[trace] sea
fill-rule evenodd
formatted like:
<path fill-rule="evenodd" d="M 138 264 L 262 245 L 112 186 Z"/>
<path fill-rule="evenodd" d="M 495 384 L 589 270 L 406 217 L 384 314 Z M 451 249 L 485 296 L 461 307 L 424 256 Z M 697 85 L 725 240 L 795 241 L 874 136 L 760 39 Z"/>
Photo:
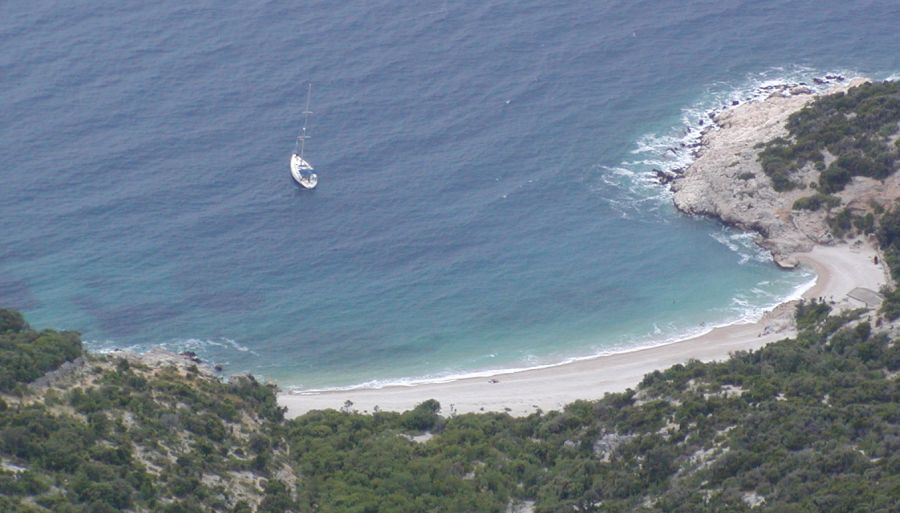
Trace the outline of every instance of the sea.
<path fill-rule="evenodd" d="M 691 161 L 681 144 L 696 136 L 704 113 L 751 97 L 765 84 L 807 81 L 829 73 L 885 79 L 900 71 L 900 4 L 895 0 L 616 1 L 602 0 L 243 1 L 91 1 L 8 0 L 0 3 L 0 306 L 22 310 L 34 327 L 79 330 L 90 350 L 190 351 L 230 373 L 250 372 L 294 390 L 368 387 L 445 380 L 532 368 L 671 342 L 724 325 L 756 319 L 767 309 L 804 291 L 815 278 L 811 271 L 780 271 L 749 235 L 676 212 L 666 189 L 653 181 L 652 169 L 676 169 Z M 303 120 L 307 83 L 313 87 L 306 157 L 317 169 L 319 188 L 301 191 L 290 179 L 288 161 Z"/>

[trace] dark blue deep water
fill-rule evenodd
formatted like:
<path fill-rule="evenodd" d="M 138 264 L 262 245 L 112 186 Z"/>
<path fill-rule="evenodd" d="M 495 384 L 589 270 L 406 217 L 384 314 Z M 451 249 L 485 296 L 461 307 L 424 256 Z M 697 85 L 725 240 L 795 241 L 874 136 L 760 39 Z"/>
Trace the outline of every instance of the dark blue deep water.
<path fill-rule="evenodd" d="M 645 179 L 649 168 L 676 164 L 665 150 L 703 110 L 747 94 L 764 81 L 803 80 L 831 71 L 885 78 L 900 70 L 900 5 L 895 1 L 511 1 L 181 2 L 9 0 L 0 4 L 0 304 L 24 310 L 34 325 L 79 329 L 95 350 L 116 347 L 190 349 L 232 371 L 251 370 L 291 387 L 314 388 L 448 376 L 493 369 L 525 367 L 670 340 L 708 327 L 756 315 L 811 280 L 807 272 L 780 272 L 744 236 L 673 212 L 665 192 Z M 314 83 L 309 159 L 319 171 L 320 189 L 301 192 L 289 181 L 288 160 L 302 117 L 305 83 Z"/>

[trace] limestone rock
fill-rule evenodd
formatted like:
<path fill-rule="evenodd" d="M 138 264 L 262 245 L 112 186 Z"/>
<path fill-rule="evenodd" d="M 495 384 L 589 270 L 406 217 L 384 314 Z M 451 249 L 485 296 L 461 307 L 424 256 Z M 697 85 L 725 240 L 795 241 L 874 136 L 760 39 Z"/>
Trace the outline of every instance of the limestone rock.
<path fill-rule="evenodd" d="M 830 243 L 830 235 L 825 220 L 825 214 L 820 212 L 794 212 L 792 208 L 794 201 L 815 192 L 805 188 L 787 192 L 776 192 L 757 159 L 760 149 L 753 146 L 788 134 L 786 123 L 789 116 L 802 108 L 817 97 L 808 87 L 798 86 L 793 88 L 777 88 L 765 100 L 744 103 L 718 113 L 714 118 L 715 125 L 707 128 L 701 139 L 697 157 L 680 178 L 671 183 L 676 207 L 686 213 L 717 218 L 727 224 L 741 229 L 755 231 L 761 235 L 760 244 L 771 251 L 777 263 L 785 267 L 792 267 L 797 264 L 790 254 L 810 250 L 815 243 Z M 811 168 L 796 170 L 796 177 L 801 184 L 816 182 L 817 172 Z M 832 89 L 822 94 L 829 94 L 863 83 L 861 78 Z"/>

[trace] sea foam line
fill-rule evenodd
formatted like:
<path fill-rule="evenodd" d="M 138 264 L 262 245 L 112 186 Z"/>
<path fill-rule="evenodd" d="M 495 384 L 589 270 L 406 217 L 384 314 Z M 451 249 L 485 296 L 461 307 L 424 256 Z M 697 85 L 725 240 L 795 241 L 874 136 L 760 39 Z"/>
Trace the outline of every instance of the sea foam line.
<path fill-rule="evenodd" d="M 770 253 L 756 243 L 757 235 L 752 232 L 738 232 L 723 226 L 721 231 L 710 233 L 710 237 L 740 256 L 739 265 L 743 265 L 751 261 L 766 263 L 773 262 Z"/>
<path fill-rule="evenodd" d="M 674 176 L 679 174 L 693 163 L 700 148 L 701 139 L 707 130 L 719 130 L 712 118 L 724 111 L 734 108 L 734 101 L 739 105 L 763 100 L 773 93 L 784 92 L 786 88 L 802 85 L 818 93 L 859 74 L 850 70 L 823 72 L 809 67 L 796 66 L 788 68 L 778 67 L 758 73 L 746 75 L 740 82 L 716 82 L 707 87 L 703 97 L 680 111 L 678 123 L 663 132 L 650 132 L 638 137 L 630 153 L 633 157 L 613 166 L 597 166 L 601 171 L 599 179 L 606 184 L 617 188 L 624 193 L 625 199 L 607 198 L 608 203 L 624 217 L 628 217 L 634 211 L 660 211 L 661 207 L 671 205 L 672 194 L 669 187 L 661 187 L 657 173 L 667 176 Z"/>
<path fill-rule="evenodd" d="M 783 298 L 759 307 L 748 306 L 738 318 L 689 329 L 667 337 L 634 344 L 618 344 L 588 355 L 571 357 L 557 362 L 526 366 L 489 369 L 440 375 L 429 375 L 417 377 L 368 381 L 354 385 L 316 388 L 285 387 L 287 392 L 294 395 L 314 395 L 323 393 L 340 392 L 371 389 L 375 390 L 394 387 L 412 387 L 424 385 L 448 383 L 468 379 L 489 378 L 518 373 L 558 367 L 608 356 L 626 354 L 669 345 L 693 339 L 707 334 L 717 329 L 738 325 L 751 324 L 760 321 L 765 314 L 785 303 L 801 299 L 804 293 L 815 285 L 817 278 L 814 274 L 811 279 L 799 285 Z M 654 324 L 654 334 L 661 330 Z"/>
<path fill-rule="evenodd" d="M 201 358 L 206 358 L 207 349 L 211 347 L 215 348 L 230 349 L 256 356 L 261 356 L 256 351 L 227 337 L 221 337 L 216 339 L 205 339 L 195 338 L 175 339 L 163 342 L 142 344 L 122 345 L 113 340 L 88 340 L 84 343 L 97 353 L 106 354 L 122 351 L 138 353 L 144 353 L 156 349 L 177 353 L 192 351 L 198 353 Z"/>

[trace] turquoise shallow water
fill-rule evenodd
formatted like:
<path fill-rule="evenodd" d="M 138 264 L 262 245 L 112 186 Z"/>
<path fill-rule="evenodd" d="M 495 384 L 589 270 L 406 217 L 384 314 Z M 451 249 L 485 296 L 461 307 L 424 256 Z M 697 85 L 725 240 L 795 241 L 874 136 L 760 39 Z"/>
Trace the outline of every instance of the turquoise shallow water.
<path fill-rule="evenodd" d="M 766 80 L 804 80 L 831 71 L 885 78 L 898 70 L 897 3 L 795 2 L 435 2 L 403 6 L 385 2 L 251 2 L 225 7 L 186 7 L 181 3 L 95 2 L 62 10 L 54 2 L 11 2 L 0 5 L 0 220 L 0 303 L 23 309 L 35 325 L 78 328 L 94 349 L 121 347 L 193 350 L 233 372 L 249 370 L 293 387 L 316 388 L 403 381 L 556 363 L 575 357 L 660 342 L 757 314 L 809 281 L 809 274 L 780 272 L 743 237 L 710 221 L 680 217 L 645 175 L 653 167 L 678 164 L 667 150 L 702 111 L 747 94 Z M 320 172 L 320 188 L 309 194 L 291 184 L 286 165 L 300 123 L 305 82 L 314 82 L 312 133 L 307 155 Z"/>

